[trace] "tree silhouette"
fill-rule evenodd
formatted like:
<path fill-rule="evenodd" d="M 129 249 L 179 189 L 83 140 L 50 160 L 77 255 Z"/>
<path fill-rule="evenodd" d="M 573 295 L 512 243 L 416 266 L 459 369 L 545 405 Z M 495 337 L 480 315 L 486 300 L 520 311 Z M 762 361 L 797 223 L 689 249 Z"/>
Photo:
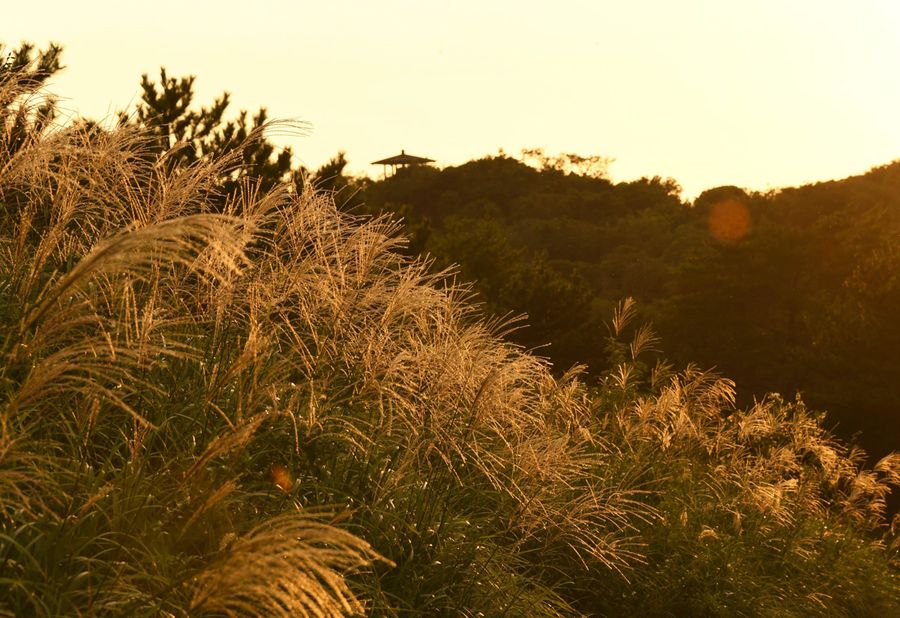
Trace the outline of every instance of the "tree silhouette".
<path fill-rule="evenodd" d="M 176 168 L 193 164 L 202 159 L 219 159 L 230 155 L 237 157 L 235 164 L 222 182 L 226 191 L 234 189 L 241 177 L 253 177 L 265 190 L 286 179 L 291 169 L 292 154 L 290 148 L 278 149 L 260 133 L 268 121 L 266 109 L 261 107 L 251 118 L 244 109 L 234 119 L 226 120 L 225 114 L 230 103 L 230 94 L 225 92 L 208 106 L 193 106 L 195 76 L 175 78 L 168 75 L 165 68 L 161 68 L 158 84 L 145 74 L 141 78 L 142 97 L 132 115 L 120 114 L 122 122 L 135 124 L 147 130 L 155 139 L 155 150 L 158 156 L 167 151 L 167 164 Z"/>

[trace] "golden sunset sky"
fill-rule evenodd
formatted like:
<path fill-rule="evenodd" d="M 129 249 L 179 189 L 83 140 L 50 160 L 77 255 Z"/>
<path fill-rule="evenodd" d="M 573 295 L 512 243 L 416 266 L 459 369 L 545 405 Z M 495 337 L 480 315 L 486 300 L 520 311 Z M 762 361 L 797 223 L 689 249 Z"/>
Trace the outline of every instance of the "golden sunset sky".
<path fill-rule="evenodd" d="M 708 0 L 554 1 L 507 0 L 245 1 L 68 2 L 6 2 L 0 14 L 0 41 L 12 46 L 25 39 L 44 47 L 50 40 L 63 44 L 66 69 L 51 86 L 69 112 L 102 119 L 138 99 L 140 74 L 165 66 L 171 75 L 196 75 L 197 102 L 206 103 L 226 89 L 233 94 L 234 109 L 268 107 L 271 117 L 303 120 L 311 124 L 310 135 L 277 138 L 292 145 L 299 160 L 313 168 L 345 149 L 353 173 L 380 174 L 369 162 L 405 150 L 449 166 L 503 150 L 514 156 L 527 147 L 614 157 L 610 172 L 614 181 L 657 175 L 676 178 L 689 198 L 710 187 L 728 183 L 759 190 L 847 176 L 900 157 L 900 2 L 894 0 Z"/>

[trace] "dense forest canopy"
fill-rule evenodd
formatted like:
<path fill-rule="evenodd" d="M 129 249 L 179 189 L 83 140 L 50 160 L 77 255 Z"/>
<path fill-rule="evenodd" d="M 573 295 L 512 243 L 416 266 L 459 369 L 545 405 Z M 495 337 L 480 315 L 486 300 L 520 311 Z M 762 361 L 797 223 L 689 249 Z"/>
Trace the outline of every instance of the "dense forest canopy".
<path fill-rule="evenodd" d="M 459 263 L 463 279 L 474 280 L 481 298 L 496 314 L 527 312 L 528 326 L 511 334 L 513 339 L 551 359 L 559 372 L 576 363 L 586 363 L 590 372 L 599 375 L 610 363 L 603 348 L 604 318 L 619 298 L 635 297 L 641 317 L 657 326 L 667 358 L 679 364 L 694 362 L 734 378 L 743 404 L 774 390 L 791 399 L 798 392 L 815 408 L 827 410 L 839 433 L 849 438 L 855 434 L 872 452 L 883 454 L 900 445 L 900 327 L 898 323 L 898 242 L 900 238 L 900 163 L 893 163 L 857 177 L 759 194 L 728 186 L 707 190 L 692 203 L 682 202 L 676 182 L 653 177 L 619 183 L 549 167 L 539 170 L 507 156 L 496 156 L 441 170 L 423 167 L 405 169 L 392 178 L 364 184 L 363 200 L 371 211 L 388 210 L 402 215 L 413 232 L 413 251 L 429 251 L 441 265 Z"/>

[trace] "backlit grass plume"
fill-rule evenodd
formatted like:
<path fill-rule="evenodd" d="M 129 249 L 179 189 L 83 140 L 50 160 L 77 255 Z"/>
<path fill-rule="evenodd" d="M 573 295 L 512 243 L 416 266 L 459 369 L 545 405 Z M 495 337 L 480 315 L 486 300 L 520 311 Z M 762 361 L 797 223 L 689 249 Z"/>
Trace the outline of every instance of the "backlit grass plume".
<path fill-rule="evenodd" d="M 633 308 L 626 302 L 614 318 L 609 350 L 615 366 L 600 385 L 584 384 L 576 369 L 556 380 L 545 362 L 502 340 L 504 324 L 482 319 L 468 299 L 470 291 L 422 261 L 401 257 L 397 225 L 386 219 L 360 219 L 338 211 L 329 195 L 282 186 L 263 193 L 251 180 L 225 195 L 219 180 L 237 161 L 205 161 L 181 168 L 150 154 L 147 137 L 136 131 L 83 126 L 42 132 L 3 155 L 0 179 L 0 611 L 10 615 L 446 616 L 703 615 L 888 615 L 899 608 L 896 551 L 885 520 L 885 496 L 899 475 L 896 456 L 864 471 L 858 454 L 835 442 L 803 406 L 772 397 L 747 410 L 735 410 L 732 383 L 692 368 L 681 372 L 644 362 L 657 343 L 648 327 L 625 343 Z M 1 100 L 15 98 L 16 83 L 4 82 Z"/>

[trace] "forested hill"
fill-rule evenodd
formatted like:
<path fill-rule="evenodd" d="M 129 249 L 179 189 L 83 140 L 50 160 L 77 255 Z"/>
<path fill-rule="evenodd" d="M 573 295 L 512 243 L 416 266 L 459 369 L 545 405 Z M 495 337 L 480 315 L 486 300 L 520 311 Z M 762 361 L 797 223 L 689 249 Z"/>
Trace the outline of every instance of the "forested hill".
<path fill-rule="evenodd" d="M 900 447 L 900 193 L 900 161 L 860 176 L 761 194 L 724 186 L 704 192 L 692 203 L 682 202 L 676 182 L 657 178 L 620 183 L 570 172 L 548 159 L 540 170 L 502 155 L 441 170 L 425 167 L 403 169 L 396 176 L 366 185 L 360 196 L 369 210 L 395 212 L 406 218 L 414 252 L 428 251 L 440 266 L 459 263 L 462 278 L 474 280 L 481 299 L 494 313 L 528 313 L 528 327 L 512 333 L 514 340 L 551 358 L 559 371 L 581 361 L 596 375 L 611 362 L 604 349 L 606 319 L 619 298 L 635 297 L 644 319 L 654 324 L 665 357 L 678 364 L 692 362 L 715 369 L 736 381 L 743 404 L 772 390 L 792 399 L 798 391 L 810 406 L 826 411 L 844 438 L 859 434 L 858 442 L 876 456 Z"/>

